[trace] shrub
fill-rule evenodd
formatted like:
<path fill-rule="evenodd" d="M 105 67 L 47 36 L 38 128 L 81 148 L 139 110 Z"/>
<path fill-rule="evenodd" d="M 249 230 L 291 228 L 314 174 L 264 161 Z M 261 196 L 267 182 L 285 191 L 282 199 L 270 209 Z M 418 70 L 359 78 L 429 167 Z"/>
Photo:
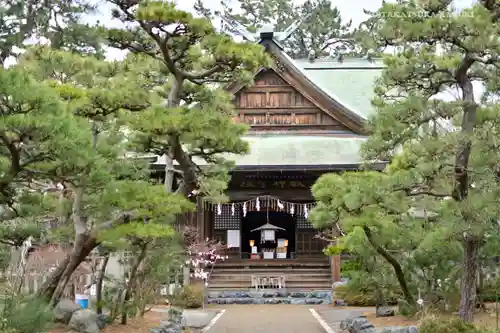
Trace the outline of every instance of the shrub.
<path fill-rule="evenodd" d="M 2 320 L 0 324 L 1 333 L 8 332 L 36 333 L 46 331 L 52 324 L 53 314 L 51 308 L 44 300 L 33 298 L 10 297 L 3 300 L 0 313 Z"/>
<path fill-rule="evenodd" d="M 363 273 L 353 274 L 353 278 L 349 280 L 346 284 L 336 287 L 334 291 L 336 299 L 341 299 L 348 304 L 352 306 L 377 306 L 377 285 L 373 278 L 367 276 Z M 388 305 L 396 305 L 400 297 L 399 288 L 393 284 L 385 286 L 379 288 L 382 293 L 384 303 Z"/>
<path fill-rule="evenodd" d="M 201 284 L 190 284 L 184 286 L 176 293 L 172 299 L 171 304 L 178 307 L 189 309 L 199 308 L 203 306 L 204 300 L 204 286 Z"/>
<path fill-rule="evenodd" d="M 490 279 L 486 281 L 483 287 L 479 290 L 478 291 L 478 299 L 479 299 L 484 302 L 496 302 L 497 298 L 497 295 L 500 295 L 500 278 L 496 278 L 494 279 Z"/>
<path fill-rule="evenodd" d="M 6 329 L 0 329 L 0 333 L 20 333 L 20 332 L 14 329 L 8 328 L 4 328 Z"/>
<path fill-rule="evenodd" d="M 377 300 L 375 291 L 371 290 L 367 291 L 357 290 L 349 286 L 349 282 L 345 285 L 337 286 L 335 289 L 335 294 L 337 299 L 342 299 L 346 303 L 351 306 L 377 306 Z M 384 302 L 388 305 L 396 305 L 398 302 L 398 295 L 392 294 L 388 297 L 384 297 Z"/>
<path fill-rule="evenodd" d="M 436 318 L 432 318 L 424 320 L 421 324 L 419 329 L 419 333 L 437 333 L 435 332 L 444 333 L 493 333 L 493 331 L 485 328 L 481 328 L 465 322 L 456 317 L 454 318 L 445 320 Z"/>
<path fill-rule="evenodd" d="M 341 261 L 341 273 L 342 277 L 351 278 L 358 272 L 362 269 L 361 264 L 359 260 L 349 260 L 345 261 Z"/>

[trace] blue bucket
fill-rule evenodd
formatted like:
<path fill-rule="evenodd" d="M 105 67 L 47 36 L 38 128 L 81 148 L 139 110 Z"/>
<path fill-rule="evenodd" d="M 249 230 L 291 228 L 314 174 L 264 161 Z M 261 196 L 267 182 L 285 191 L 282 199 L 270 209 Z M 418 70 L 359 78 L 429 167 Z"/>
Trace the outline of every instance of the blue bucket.
<path fill-rule="evenodd" d="M 78 305 L 83 309 L 87 309 L 89 306 L 89 296 L 87 295 L 80 294 L 76 294 L 75 296 L 75 300 Z"/>

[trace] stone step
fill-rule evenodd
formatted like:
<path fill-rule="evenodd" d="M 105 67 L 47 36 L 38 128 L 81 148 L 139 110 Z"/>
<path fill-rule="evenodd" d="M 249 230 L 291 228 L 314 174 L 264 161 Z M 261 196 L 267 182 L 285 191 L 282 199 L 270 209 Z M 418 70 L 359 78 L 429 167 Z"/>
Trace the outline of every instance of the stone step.
<path fill-rule="evenodd" d="M 275 297 L 288 298 L 327 298 L 331 297 L 331 291 L 327 289 L 310 291 L 302 290 L 292 291 L 288 289 L 272 289 L 264 291 L 258 291 L 239 289 L 241 290 L 229 291 L 213 291 L 209 290 L 207 294 L 208 298 L 271 298 Z"/>
<path fill-rule="evenodd" d="M 319 272 L 330 272 L 330 266 L 324 267 L 296 267 L 284 268 L 262 267 L 243 267 L 235 268 L 217 267 L 217 266 L 213 268 L 213 272 L 236 273 L 265 273 L 270 272 L 283 273 L 281 274 L 288 273 L 302 273 L 300 274 Z"/>
<path fill-rule="evenodd" d="M 297 288 L 311 290 L 321 290 L 330 289 L 332 284 L 328 281 L 309 282 L 307 281 L 295 281 L 297 282 L 291 281 L 293 282 L 285 282 L 286 288 Z M 240 281 L 219 281 L 215 280 L 209 282 L 209 289 L 216 288 L 221 289 L 225 289 L 229 288 L 233 289 L 238 289 L 242 290 L 251 288 L 251 284 L 250 281 L 246 282 Z"/>
<path fill-rule="evenodd" d="M 306 282 L 331 282 L 331 274 L 311 275 L 289 275 L 285 274 L 285 279 L 286 283 L 291 282 L 301 282 L 299 281 Z M 210 281 L 218 281 L 222 282 L 224 281 L 241 282 L 251 282 L 252 278 L 252 274 L 246 275 L 213 275 L 213 273 L 210 277 Z M 269 274 L 270 277 L 274 274 Z"/>
<path fill-rule="evenodd" d="M 328 257 L 323 254 L 317 254 L 319 255 L 315 255 L 301 256 L 297 258 L 293 259 L 288 258 L 284 259 L 283 258 L 267 259 L 262 259 L 258 260 L 252 259 L 242 259 L 238 257 L 231 257 L 225 260 L 225 262 L 257 262 L 261 261 L 272 262 L 286 262 L 290 264 L 291 263 L 309 262 L 316 261 L 328 261 L 330 257 Z"/>
<path fill-rule="evenodd" d="M 241 286 L 236 286 L 232 287 L 227 285 L 223 286 L 214 287 L 210 285 L 208 288 L 209 291 L 237 291 L 243 289 L 251 290 L 250 286 L 247 285 L 243 287 Z M 322 286 L 306 288 L 299 286 L 292 287 L 286 286 L 286 290 L 293 291 L 312 291 L 320 289 L 327 289 L 327 287 L 326 286 Z"/>
<path fill-rule="evenodd" d="M 306 305 L 331 304 L 331 301 L 329 299 L 315 298 L 213 298 L 208 300 L 208 304 L 283 304 Z"/>
<path fill-rule="evenodd" d="M 323 277 L 330 278 L 331 274 L 330 270 L 323 270 L 301 271 L 265 270 L 258 271 L 250 270 L 239 270 L 230 271 L 220 270 L 213 270 L 211 274 L 212 277 L 223 277 L 228 276 L 232 277 L 241 276 L 264 275 L 284 275 L 288 277 L 293 277 L 306 278 L 310 276 L 313 277 Z"/>
<path fill-rule="evenodd" d="M 244 267 L 284 267 L 288 268 L 303 267 L 329 267 L 330 265 L 327 260 L 314 260 L 299 262 L 290 262 L 286 260 L 250 260 L 246 261 L 242 260 L 236 261 L 227 260 L 222 262 L 217 262 L 216 267 L 235 267 L 239 268 Z"/>
<path fill-rule="evenodd" d="M 329 291 L 321 290 L 306 291 L 304 290 L 296 291 L 282 290 L 256 291 L 213 291 L 208 291 L 208 304 L 331 304 L 331 294 Z"/>

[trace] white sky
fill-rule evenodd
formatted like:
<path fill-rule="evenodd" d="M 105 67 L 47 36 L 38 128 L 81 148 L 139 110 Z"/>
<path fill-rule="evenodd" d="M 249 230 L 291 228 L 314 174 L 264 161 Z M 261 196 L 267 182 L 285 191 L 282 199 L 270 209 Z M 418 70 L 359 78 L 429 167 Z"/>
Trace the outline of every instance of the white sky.
<path fill-rule="evenodd" d="M 357 0 L 353 1 L 343 0 L 332 0 L 332 2 L 339 10 L 343 19 L 347 21 L 351 19 L 354 28 L 369 17 L 363 13 L 363 8 L 374 12 L 382 5 L 382 0 Z M 99 21 L 110 27 L 122 27 L 121 22 L 117 20 L 110 20 L 111 5 L 102 0 L 96 0 L 99 4 L 98 9 L 99 13 L 94 15 L 90 15 L 86 18 L 89 23 Z M 174 0 L 177 4 L 179 8 L 188 11 L 193 11 L 193 6 L 196 0 Z M 456 100 L 459 96 L 459 91 L 449 91 L 436 95 L 437 98 L 448 100 Z M 125 51 L 113 49 L 109 49 L 106 56 L 111 60 L 117 60 L 123 58 Z M 457 10 L 466 8 L 476 2 L 476 0 L 454 0 L 454 5 Z M 204 0 L 205 6 L 214 9 L 221 9 L 220 0 Z M 479 82 L 474 82 L 476 99 L 479 100 L 484 90 L 482 86 Z M 297 4 L 303 2 L 302 0 L 296 0 Z"/>
<path fill-rule="evenodd" d="M 356 26 L 368 17 L 363 13 L 363 9 L 367 9 L 372 11 L 377 9 L 382 5 L 382 0 L 357 0 L 353 1 L 343 0 L 332 0 L 332 2 L 339 10 L 345 22 L 352 18 L 353 26 Z M 119 27 L 121 26 L 119 20 L 110 20 L 110 11 L 112 6 L 105 2 L 97 0 L 100 3 L 99 8 L 99 14 L 87 16 L 87 22 L 93 22 L 100 21 L 108 26 Z M 193 11 L 193 6 L 196 0 L 175 0 L 179 8 L 188 11 Z M 473 0 L 454 0 L 454 4 L 456 8 L 461 9 L 465 8 L 477 1 Z M 204 0 L 205 6 L 214 9 L 220 8 L 220 0 Z M 107 55 L 111 59 L 119 59 L 123 57 L 123 52 L 115 50 L 110 50 Z M 300 3 L 304 1 L 298 0 L 297 3 Z"/>

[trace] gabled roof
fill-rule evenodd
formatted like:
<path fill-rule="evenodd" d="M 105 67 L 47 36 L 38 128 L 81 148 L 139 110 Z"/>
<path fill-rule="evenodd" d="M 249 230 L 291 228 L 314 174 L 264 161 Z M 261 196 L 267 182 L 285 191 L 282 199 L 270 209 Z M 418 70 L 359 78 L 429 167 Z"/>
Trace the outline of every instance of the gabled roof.
<path fill-rule="evenodd" d="M 298 80 L 309 85 L 313 89 L 317 91 L 319 99 L 327 99 L 329 103 L 333 104 L 337 110 L 357 124 L 363 124 L 374 111 L 371 102 L 374 96 L 373 92 L 375 82 L 381 75 L 384 67 L 381 59 L 348 58 L 341 61 L 330 59 L 325 60 L 321 59 L 310 60 L 306 59 L 293 59 L 287 55 L 279 43 L 272 39 L 267 39 L 263 38 L 259 42 L 274 56 L 277 61 L 282 63 Z"/>
<path fill-rule="evenodd" d="M 296 60 L 292 60 L 312 82 L 331 97 L 348 109 L 364 119 L 366 119 L 374 113 L 371 101 L 374 97 L 374 83 L 381 75 L 384 68 L 382 61 L 379 59 L 369 61 L 361 58 L 347 58 L 341 62 L 337 60 L 316 60 L 312 62 L 304 59 Z"/>
<path fill-rule="evenodd" d="M 323 169 L 334 169 L 340 167 L 357 166 L 361 164 L 360 147 L 366 139 L 364 125 L 367 119 L 374 112 L 372 104 L 374 84 L 384 68 L 380 60 L 371 60 L 356 58 L 347 58 L 342 61 L 334 60 L 303 60 L 291 59 L 277 41 L 273 39 L 273 33 L 262 34 L 259 43 L 265 47 L 275 61 L 272 69 L 292 86 L 326 113 L 342 122 L 345 126 L 358 134 L 323 133 L 319 135 L 282 133 L 278 134 L 248 133 L 244 138 L 250 144 L 250 154 L 244 155 L 223 154 L 226 159 L 234 161 L 238 169 L 264 170 L 284 167 L 301 168 L 319 167 Z M 227 86 L 228 91 L 235 93 L 244 87 L 233 82 Z M 154 165 L 160 166 L 165 164 L 165 156 L 160 156 Z M 201 166 L 206 163 L 200 159 L 195 159 L 195 163 Z"/>

